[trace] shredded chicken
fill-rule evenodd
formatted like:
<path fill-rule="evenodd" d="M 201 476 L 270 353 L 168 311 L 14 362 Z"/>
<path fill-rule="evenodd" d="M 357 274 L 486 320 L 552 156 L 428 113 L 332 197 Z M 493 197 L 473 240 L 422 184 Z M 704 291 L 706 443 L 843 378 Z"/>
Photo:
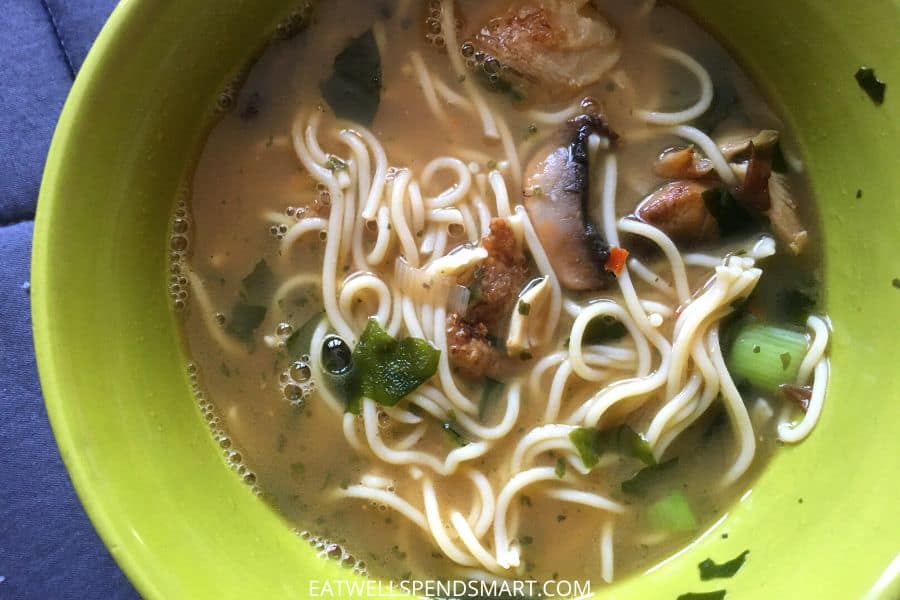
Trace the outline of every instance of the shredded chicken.
<path fill-rule="evenodd" d="M 482 240 L 482 246 L 488 253 L 477 271 L 475 286 L 477 292 L 466 314 L 466 319 L 472 322 L 484 324 L 489 331 L 496 332 L 504 326 L 515 303 L 519 292 L 528 277 L 528 266 L 523 252 L 516 239 L 515 233 L 506 220 L 495 217 L 490 224 L 490 234 Z"/>
<path fill-rule="evenodd" d="M 454 313 L 447 318 L 447 339 L 450 361 L 459 372 L 465 376 L 475 378 L 496 375 L 500 369 L 502 357 L 500 351 L 491 344 L 487 328 L 483 323 L 474 323 Z"/>
<path fill-rule="evenodd" d="M 505 219 L 495 218 L 491 222 L 489 235 L 482 240 L 482 247 L 487 251 L 487 255 L 477 269 L 471 286 L 473 290 L 472 299 L 464 317 L 454 313 L 447 317 L 447 336 L 450 362 L 464 375 L 471 377 L 496 376 L 504 367 L 504 356 L 491 342 L 491 333 L 499 340 L 507 324 L 521 289 L 528 277 L 528 265 L 521 247 L 511 226 Z"/>

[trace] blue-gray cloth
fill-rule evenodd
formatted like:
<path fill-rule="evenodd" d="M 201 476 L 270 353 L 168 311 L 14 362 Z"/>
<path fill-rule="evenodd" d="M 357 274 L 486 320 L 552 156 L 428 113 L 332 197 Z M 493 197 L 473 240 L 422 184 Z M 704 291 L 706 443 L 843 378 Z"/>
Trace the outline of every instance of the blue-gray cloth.
<path fill-rule="evenodd" d="M 60 458 L 43 403 L 33 354 L 28 287 L 33 222 L 39 185 L 51 136 L 71 83 L 97 33 L 114 6 L 116 0 L 3 0 L 0 4 L 0 599 L 106 599 L 139 597 L 103 545 L 81 507 Z"/>

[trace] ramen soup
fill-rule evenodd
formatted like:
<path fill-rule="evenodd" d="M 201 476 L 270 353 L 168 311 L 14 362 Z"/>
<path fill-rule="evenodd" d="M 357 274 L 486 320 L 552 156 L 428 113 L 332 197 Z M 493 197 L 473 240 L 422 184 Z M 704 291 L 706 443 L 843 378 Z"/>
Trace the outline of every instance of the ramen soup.
<path fill-rule="evenodd" d="M 783 124 L 726 51 L 691 19 L 669 6 L 637 1 L 586 0 L 331 2 L 302 7 L 286 22 L 254 65 L 221 95 L 219 113 L 194 170 L 189 197 L 175 208 L 172 224 L 171 296 L 182 320 L 196 395 L 218 441 L 237 473 L 316 549 L 356 570 L 381 578 L 589 580 L 602 585 L 662 561 L 707 530 L 741 497 L 779 446 L 807 438 L 822 412 L 828 375 L 828 323 L 821 314 L 819 236 L 800 159 Z"/>

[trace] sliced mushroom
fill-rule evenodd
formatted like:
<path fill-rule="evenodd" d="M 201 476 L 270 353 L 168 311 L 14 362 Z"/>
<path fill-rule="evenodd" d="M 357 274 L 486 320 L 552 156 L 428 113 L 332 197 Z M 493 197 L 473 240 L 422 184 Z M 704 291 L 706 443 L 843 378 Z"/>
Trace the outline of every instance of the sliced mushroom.
<path fill-rule="evenodd" d="M 786 176 L 779 173 L 772 173 L 768 181 L 768 189 L 771 205 L 767 213 L 773 232 L 779 239 L 787 245 L 793 254 L 797 255 L 801 253 L 805 247 L 808 240 L 808 233 L 800 221 L 795 203 L 789 189 Z"/>
<path fill-rule="evenodd" d="M 532 333 L 533 324 L 543 325 L 542 319 L 545 315 L 551 289 L 548 278 L 545 276 L 528 283 L 519 295 L 511 316 L 509 329 L 506 341 L 507 355 L 517 357 L 533 348 Z"/>
<path fill-rule="evenodd" d="M 713 169 L 712 161 L 700 153 L 692 146 L 678 148 L 672 148 L 665 151 L 660 155 L 654 164 L 653 170 L 659 176 L 670 179 L 700 179 L 710 174 Z"/>
<path fill-rule="evenodd" d="M 772 171 L 772 159 L 779 137 L 778 132 L 773 130 L 763 130 L 751 137 L 745 136 L 743 140 L 733 136 L 727 140 L 718 142 L 727 159 L 734 161 L 746 159 L 747 163 L 732 163 L 733 168 L 743 182 L 736 191 L 736 196 L 746 205 L 768 218 L 773 232 L 795 255 L 802 252 L 808 240 L 808 233 L 800 220 L 796 203 L 791 193 L 785 175 Z"/>
<path fill-rule="evenodd" d="M 716 220 L 706 207 L 702 194 L 713 187 L 710 183 L 690 180 L 680 180 L 665 184 L 640 203 L 635 212 L 640 219 L 660 229 L 676 242 L 685 243 L 695 243 L 717 239 L 719 234 Z"/>
<path fill-rule="evenodd" d="M 490 75 L 498 67 L 528 83 L 535 83 L 533 92 L 540 92 L 551 98 L 569 97 L 579 90 L 597 82 L 616 64 L 620 55 L 616 30 L 604 17 L 587 5 L 589 0 L 531 0 L 523 4 L 517 4 L 503 13 L 487 20 L 474 36 L 473 42 L 476 53 L 481 53 L 482 64 Z"/>
<path fill-rule="evenodd" d="M 726 160 L 733 162 L 748 159 L 751 144 L 761 151 L 767 152 L 773 150 L 779 139 L 779 132 L 775 130 L 761 130 L 757 132 L 747 129 L 741 129 L 719 136 L 716 142 Z"/>
<path fill-rule="evenodd" d="M 588 139 L 594 133 L 608 137 L 612 135 L 600 116 L 584 114 L 573 119 L 568 125 L 568 134 L 563 142 L 551 143 L 536 155 L 526 167 L 524 203 L 535 230 L 562 285 L 570 290 L 585 291 L 605 288 L 612 276 L 603 268 L 610 253 L 608 244 L 588 215 L 587 204 L 589 197 L 589 158 Z"/>

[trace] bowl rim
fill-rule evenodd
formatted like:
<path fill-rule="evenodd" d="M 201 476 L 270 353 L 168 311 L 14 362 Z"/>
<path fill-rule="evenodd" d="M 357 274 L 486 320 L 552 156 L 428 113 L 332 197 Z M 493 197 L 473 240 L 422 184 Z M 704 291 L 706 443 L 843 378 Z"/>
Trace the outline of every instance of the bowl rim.
<path fill-rule="evenodd" d="M 33 243 L 30 284 L 31 288 L 32 331 L 38 374 L 45 406 L 58 449 L 78 498 L 92 525 L 119 567 L 142 597 L 157 597 L 158 591 L 149 573 L 143 569 L 133 553 L 116 551 L 123 535 L 113 524 L 105 503 L 101 501 L 101 493 L 89 482 L 88 469 L 67 421 L 61 415 L 61 408 L 66 399 L 60 386 L 56 385 L 57 369 L 54 358 L 53 336 L 46 325 L 51 322 L 50 293 L 42 283 L 49 280 L 49 273 L 53 267 L 49 255 L 49 244 Z M 54 131 L 41 180 L 32 240 L 47 240 L 56 205 L 50 198 L 55 195 L 62 169 L 68 153 L 70 137 L 86 95 L 93 83 L 94 75 L 107 55 L 109 47 L 126 34 L 129 24 L 137 24 L 135 17 L 141 6 L 140 2 L 117 2 L 93 43 L 73 82 Z"/>

